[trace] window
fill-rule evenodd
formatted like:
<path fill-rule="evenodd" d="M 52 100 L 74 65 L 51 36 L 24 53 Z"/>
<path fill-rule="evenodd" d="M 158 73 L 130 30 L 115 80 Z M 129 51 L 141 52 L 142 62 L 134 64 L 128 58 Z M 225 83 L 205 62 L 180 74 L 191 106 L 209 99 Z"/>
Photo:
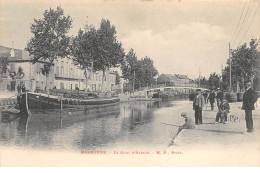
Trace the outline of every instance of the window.
<path fill-rule="evenodd" d="M 61 75 L 65 74 L 64 73 L 64 62 L 62 60 L 61 67 Z"/>
<path fill-rule="evenodd" d="M 92 87 L 92 91 L 96 91 L 96 84 L 93 84 Z"/>
<path fill-rule="evenodd" d="M 75 69 L 71 68 L 71 72 L 70 76 L 73 77 L 74 77 L 74 70 Z"/>
<path fill-rule="evenodd" d="M 59 66 L 56 66 L 56 75 L 59 76 Z"/>
<path fill-rule="evenodd" d="M 59 73 L 63 76 L 64 73 L 64 69 L 62 65 L 61 69 L 61 73 Z"/>
<path fill-rule="evenodd" d="M 64 89 L 64 83 L 62 81 L 60 84 L 60 89 Z"/>

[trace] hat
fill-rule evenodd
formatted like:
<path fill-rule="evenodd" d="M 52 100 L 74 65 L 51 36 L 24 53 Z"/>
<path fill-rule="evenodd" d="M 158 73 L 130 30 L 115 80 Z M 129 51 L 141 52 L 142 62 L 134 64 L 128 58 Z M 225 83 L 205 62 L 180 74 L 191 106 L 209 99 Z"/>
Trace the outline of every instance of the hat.
<path fill-rule="evenodd" d="M 217 90 L 220 90 L 220 88 L 217 88 Z"/>
<path fill-rule="evenodd" d="M 187 114 L 188 113 L 185 112 L 181 113 L 181 116 L 187 116 Z"/>

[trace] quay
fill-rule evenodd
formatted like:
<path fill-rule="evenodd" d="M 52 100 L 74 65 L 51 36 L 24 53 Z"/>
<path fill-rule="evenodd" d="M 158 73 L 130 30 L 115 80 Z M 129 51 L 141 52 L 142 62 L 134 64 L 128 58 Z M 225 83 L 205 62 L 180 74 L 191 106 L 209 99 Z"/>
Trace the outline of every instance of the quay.
<path fill-rule="evenodd" d="M 17 96 L 16 92 L 4 92 L 0 90 L 0 107 L 8 106 L 17 104 Z"/>
<path fill-rule="evenodd" d="M 187 148 L 200 149 L 203 144 L 203 148 L 211 147 L 214 151 L 214 146 L 223 150 L 230 148 L 234 149 L 235 148 L 245 149 L 239 147 L 244 146 L 248 146 L 245 148 L 250 150 L 250 145 L 252 150 L 259 149 L 260 135 L 260 99 L 258 99 L 255 110 L 253 111 L 254 133 L 248 133 L 246 128 L 245 115 L 244 110 L 241 110 L 242 102 L 229 103 L 231 108 L 229 115 L 234 115 L 240 118 L 234 122 L 229 121 L 225 124 L 221 123 L 216 123 L 215 120 L 217 112 L 217 108 L 215 103 L 215 110 L 210 110 L 210 104 L 206 105 L 205 106 L 202 114 L 203 124 L 195 126 L 195 129 L 188 129 L 182 130 L 174 141 L 174 145 L 170 146 L 167 150 L 177 149 L 179 146 Z M 194 113 L 191 103 L 188 108 L 186 104 L 183 111 L 185 111 L 194 118 Z M 173 134 L 176 130 L 177 133 L 177 126 L 172 128 Z"/>

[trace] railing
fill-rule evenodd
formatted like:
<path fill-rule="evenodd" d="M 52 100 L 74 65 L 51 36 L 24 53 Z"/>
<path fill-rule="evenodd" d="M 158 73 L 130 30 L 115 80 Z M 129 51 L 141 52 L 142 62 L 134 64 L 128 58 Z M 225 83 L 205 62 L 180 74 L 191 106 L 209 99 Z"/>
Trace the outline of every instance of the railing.
<path fill-rule="evenodd" d="M 12 97 L 10 98 L 6 98 L 0 99 L 0 106 L 14 105 L 17 104 L 17 98 L 16 97 Z"/>

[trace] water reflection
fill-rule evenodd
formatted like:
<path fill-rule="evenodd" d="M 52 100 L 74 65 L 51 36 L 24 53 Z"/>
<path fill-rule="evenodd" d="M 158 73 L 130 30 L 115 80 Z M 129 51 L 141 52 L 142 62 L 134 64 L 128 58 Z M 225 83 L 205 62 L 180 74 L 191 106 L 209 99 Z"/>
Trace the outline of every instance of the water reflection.
<path fill-rule="evenodd" d="M 118 146 L 154 145 L 155 144 L 167 143 L 166 139 L 170 139 L 170 130 L 166 130 L 172 127 L 162 126 L 159 122 L 164 118 L 166 122 L 170 117 L 159 111 L 161 109 L 176 107 L 176 102 L 130 102 L 120 104 L 115 111 L 102 112 L 92 118 L 82 121 L 85 116 L 84 114 L 73 117 L 69 117 L 69 115 L 63 116 L 62 125 L 59 117 L 54 119 L 55 114 L 47 114 L 32 115 L 30 118 L 22 117 L 13 121 L 7 122 L 2 122 L 0 126 L 0 140 L 3 145 L 15 145 L 21 147 L 31 147 L 51 149 L 72 150 L 95 149 L 103 149 L 112 148 Z"/>

